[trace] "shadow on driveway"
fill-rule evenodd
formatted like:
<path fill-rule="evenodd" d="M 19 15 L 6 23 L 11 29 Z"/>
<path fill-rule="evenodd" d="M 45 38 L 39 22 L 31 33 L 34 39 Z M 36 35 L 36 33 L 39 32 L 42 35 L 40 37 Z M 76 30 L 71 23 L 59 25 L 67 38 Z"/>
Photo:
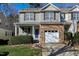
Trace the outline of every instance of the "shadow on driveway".
<path fill-rule="evenodd" d="M 67 45 L 59 49 L 55 52 L 54 52 L 53 48 L 50 54 L 47 56 L 55 56 L 64 52 L 71 51 L 77 51 L 75 50 L 68 50 L 72 48 L 72 46 L 69 46 Z"/>

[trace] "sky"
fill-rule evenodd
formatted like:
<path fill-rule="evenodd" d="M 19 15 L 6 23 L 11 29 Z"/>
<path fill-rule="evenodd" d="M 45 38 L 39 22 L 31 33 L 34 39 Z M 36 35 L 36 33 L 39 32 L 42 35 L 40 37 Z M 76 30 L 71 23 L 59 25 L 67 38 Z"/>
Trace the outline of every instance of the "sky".
<path fill-rule="evenodd" d="M 15 4 L 15 7 L 18 9 L 28 8 L 29 6 L 29 4 L 25 3 L 27 4 L 23 3 L 19 3 Z"/>

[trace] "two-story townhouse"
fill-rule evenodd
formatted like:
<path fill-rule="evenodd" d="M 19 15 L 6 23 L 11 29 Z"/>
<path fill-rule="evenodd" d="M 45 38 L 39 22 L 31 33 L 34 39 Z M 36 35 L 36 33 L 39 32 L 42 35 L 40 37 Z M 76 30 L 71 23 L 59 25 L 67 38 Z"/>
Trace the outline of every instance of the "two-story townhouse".
<path fill-rule="evenodd" d="M 69 27 L 68 31 L 73 32 L 73 28 L 74 29 L 76 33 L 77 29 L 77 21 L 72 22 L 74 21 L 72 20 L 78 20 L 79 16 L 78 17 L 78 12 L 76 11 L 79 11 L 79 7 L 77 5 L 71 8 L 59 8 L 56 6 L 52 4 L 48 4 L 43 7 L 41 8 L 31 8 L 23 9 L 19 11 L 19 22 L 14 23 L 15 27 L 15 36 L 22 35 L 31 35 L 33 36 L 33 40 L 38 40 L 40 44 L 41 43 L 63 43 L 64 41 L 64 32 L 65 28 L 64 30 L 64 25 L 69 25 Z M 75 23 L 75 26 L 72 26 L 74 25 Z M 75 30 L 74 28 L 75 27 Z"/>
<path fill-rule="evenodd" d="M 70 25 L 67 31 L 70 32 L 75 33 L 75 32 L 79 32 L 78 30 L 79 30 L 78 26 L 79 28 L 78 22 L 79 24 L 79 6 L 77 5 L 74 6 L 70 8 L 60 8 L 61 10 L 61 16 L 63 12 L 64 13 L 64 17 L 61 18 L 61 21 L 64 20 L 64 23 L 67 23 L 63 25 L 69 25 L 70 23 Z M 66 31 L 65 27 L 64 30 Z M 62 20 L 62 18 L 63 18 L 63 19 Z"/>

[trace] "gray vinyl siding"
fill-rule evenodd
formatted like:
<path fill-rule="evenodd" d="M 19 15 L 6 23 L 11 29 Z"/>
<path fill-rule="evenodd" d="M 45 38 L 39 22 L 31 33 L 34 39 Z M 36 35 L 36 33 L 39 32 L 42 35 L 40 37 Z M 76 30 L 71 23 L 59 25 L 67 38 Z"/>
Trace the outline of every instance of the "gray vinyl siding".
<path fill-rule="evenodd" d="M 12 35 L 12 31 L 1 28 L 0 29 L 0 39 L 4 39 L 5 40 L 10 38 L 8 37 Z"/>
<path fill-rule="evenodd" d="M 0 39 L 8 39 L 6 37 L 8 36 L 12 36 L 12 30 L 10 29 L 13 29 L 13 21 L 11 22 L 12 19 L 10 19 L 7 17 L 3 15 L 5 14 L 1 13 L 0 14 Z"/>
<path fill-rule="evenodd" d="M 19 22 L 24 22 L 24 13 L 20 13 L 19 16 Z"/>
<path fill-rule="evenodd" d="M 61 13 L 57 12 L 55 14 L 55 20 L 58 22 L 60 22 L 60 14 Z"/>

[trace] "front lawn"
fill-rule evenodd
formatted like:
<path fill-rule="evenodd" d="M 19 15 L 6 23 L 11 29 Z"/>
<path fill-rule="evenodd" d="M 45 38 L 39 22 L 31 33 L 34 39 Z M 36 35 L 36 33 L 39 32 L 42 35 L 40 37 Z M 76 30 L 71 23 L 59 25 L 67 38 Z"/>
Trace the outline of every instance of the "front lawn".
<path fill-rule="evenodd" d="M 8 56 L 41 56 L 41 49 L 38 49 L 34 48 L 24 45 L 0 45 L 0 52 L 9 52 Z"/>

